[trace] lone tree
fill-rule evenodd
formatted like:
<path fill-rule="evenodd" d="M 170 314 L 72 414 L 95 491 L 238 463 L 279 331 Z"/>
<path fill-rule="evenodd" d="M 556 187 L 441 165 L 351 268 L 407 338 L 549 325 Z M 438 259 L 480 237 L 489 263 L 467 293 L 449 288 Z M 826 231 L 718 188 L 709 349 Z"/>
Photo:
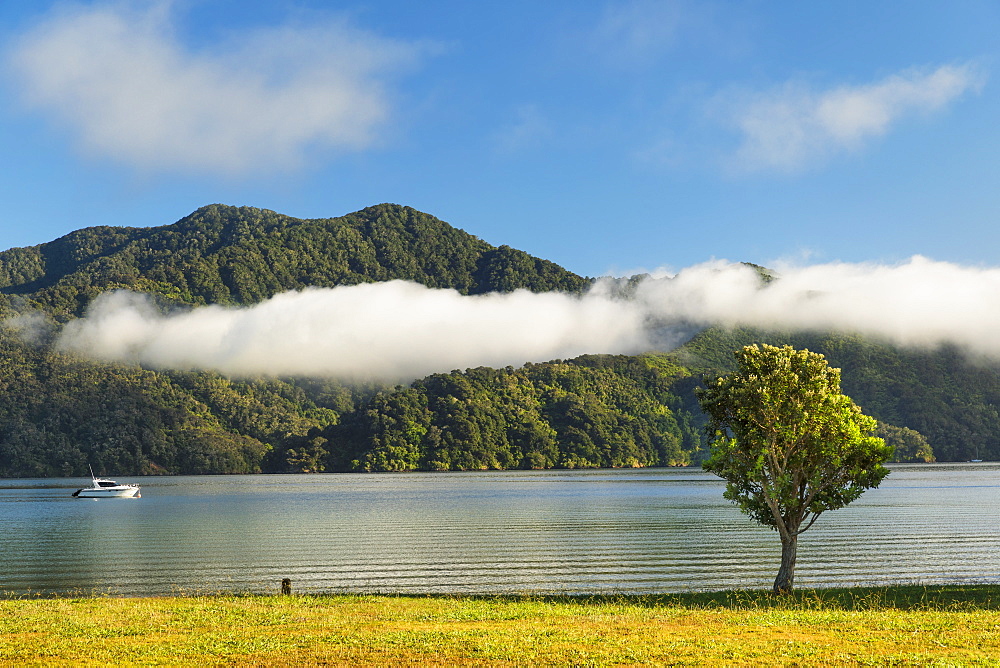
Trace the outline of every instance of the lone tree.
<path fill-rule="evenodd" d="M 782 546 L 781 565 L 774 584 L 774 593 L 787 593 L 792 591 L 798 536 L 812 526 L 822 512 L 841 508 L 880 483 L 889 472 L 882 464 L 892 455 L 892 448 L 873 434 L 877 427 L 876 419 L 862 414 L 860 408 L 840 390 L 840 369 L 830 368 L 822 354 L 786 347 L 752 345 L 735 352 L 739 367 L 736 372 L 709 382 L 697 395 L 703 409 L 710 416 L 711 454 L 703 467 L 728 481 L 724 497 L 738 504 L 743 513 L 778 532 Z"/>

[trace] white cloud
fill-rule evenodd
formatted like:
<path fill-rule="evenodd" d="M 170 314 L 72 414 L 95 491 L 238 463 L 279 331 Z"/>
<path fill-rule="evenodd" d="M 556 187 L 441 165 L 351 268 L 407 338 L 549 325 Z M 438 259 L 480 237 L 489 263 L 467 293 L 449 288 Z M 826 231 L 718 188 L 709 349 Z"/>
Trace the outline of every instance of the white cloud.
<path fill-rule="evenodd" d="M 796 171 L 810 167 L 835 153 L 860 149 L 869 140 L 887 133 L 893 124 L 909 114 L 936 111 L 963 94 L 981 87 L 984 79 L 972 65 L 940 67 L 932 71 L 909 70 L 868 85 L 839 87 L 824 91 L 815 91 L 801 85 L 789 84 L 779 90 L 729 99 L 724 102 L 732 121 L 742 134 L 742 143 L 734 157 L 735 167 L 750 171 L 762 170 Z"/>
<path fill-rule="evenodd" d="M 70 129 L 85 152 L 113 158 L 148 171 L 172 170 L 243 175 L 298 167 L 313 150 L 334 152 L 359 150 L 371 145 L 390 113 L 387 78 L 415 61 L 422 47 L 378 37 L 337 20 L 266 28 L 235 35 L 210 49 L 193 50 L 179 40 L 172 27 L 170 3 L 162 2 L 139 8 L 122 3 L 75 6 L 51 13 L 16 42 L 6 56 L 26 106 L 48 113 Z"/>
<path fill-rule="evenodd" d="M 413 283 L 394 282 L 284 293 L 250 308 L 205 307 L 170 316 L 158 315 L 144 296 L 122 291 L 101 295 L 86 318 L 68 323 L 62 335 L 60 346 L 101 359 L 136 361 L 156 367 L 215 369 L 228 374 L 296 374 L 364 379 L 409 380 L 435 372 L 483 365 L 502 366 L 580 355 L 594 350 L 639 351 L 646 345 L 639 312 L 628 305 L 596 295 L 580 298 L 560 293 L 537 294 L 524 291 L 469 297 L 452 290 L 434 290 Z"/>
<path fill-rule="evenodd" d="M 645 279 L 629 302 L 615 297 L 614 282 L 599 283 L 582 298 L 559 293 L 536 294 L 524 291 L 468 297 L 451 290 L 435 290 L 403 281 L 285 293 L 248 308 L 204 307 L 168 316 L 157 313 L 143 296 L 127 292 L 108 293 L 97 300 L 86 317 L 66 324 L 60 339 L 61 348 L 100 359 L 130 361 L 163 368 L 214 369 L 229 374 L 290 374 L 404 381 L 429 374 L 484 365 L 497 367 L 595 353 L 634 353 L 658 347 L 667 349 L 695 327 L 714 325 L 793 330 L 855 332 L 905 346 L 928 347 L 949 343 L 981 356 L 1000 361 L 1000 268 L 973 268 L 916 257 L 899 265 L 835 264 L 780 267 L 780 278 L 764 286 L 753 268 L 720 260 L 683 269 L 672 277 Z"/>
<path fill-rule="evenodd" d="M 646 282 L 640 290 L 639 301 L 648 314 L 706 325 L 739 326 L 786 329 L 794 331 L 836 331 L 863 334 L 904 346 L 932 347 L 946 343 L 1000 361 L 1000 280 L 1000 268 L 967 267 L 917 256 L 897 265 L 833 263 L 802 267 L 788 266 L 777 268 L 778 278 L 762 288 L 753 270 L 745 266 L 722 262 L 703 264 L 680 271 L 672 281 Z"/>

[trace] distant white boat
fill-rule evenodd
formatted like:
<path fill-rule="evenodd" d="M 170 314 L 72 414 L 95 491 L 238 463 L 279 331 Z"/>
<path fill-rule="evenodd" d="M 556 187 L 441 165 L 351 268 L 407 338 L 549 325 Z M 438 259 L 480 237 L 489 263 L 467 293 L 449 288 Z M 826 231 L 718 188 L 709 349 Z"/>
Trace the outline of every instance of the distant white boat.
<path fill-rule="evenodd" d="M 79 489 L 71 496 L 82 498 L 141 498 L 140 486 L 129 484 L 119 484 L 113 480 L 98 478 L 94 475 L 91 467 L 92 482 L 92 486 Z"/>

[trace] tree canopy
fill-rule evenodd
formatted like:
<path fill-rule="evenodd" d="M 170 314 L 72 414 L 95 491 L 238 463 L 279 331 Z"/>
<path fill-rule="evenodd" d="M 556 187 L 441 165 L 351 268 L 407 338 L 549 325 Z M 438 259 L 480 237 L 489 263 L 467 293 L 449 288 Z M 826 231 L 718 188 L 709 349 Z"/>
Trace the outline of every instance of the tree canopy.
<path fill-rule="evenodd" d="M 864 406 L 867 413 L 884 423 L 920 432 L 934 450 L 931 456 L 940 461 L 966 461 L 973 458 L 1000 460 L 1000 443 L 995 436 L 1000 430 L 1000 368 L 995 362 L 972 358 L 955 347 L 944 346 L 934 349 L 896 347 L 860 335 L 828 332 L 797 333 L 744 328 L 734 329 L 710 328 L 699 333 L 678 352 L 681 362 L 695 373 L 710 374 L 732 371 L 736 366 L 731 351 L 756 342 L 805 349 L 823 354 L 831 365 L 843 369 L 843 391 Z M 898 460 L 906 461 L 906 449 L 900 449 Z"/>
<path fill-rule="evenodd" d="M 60 325 L 83 314 L 95 296 L 118 287 L 148 293 L 163 310 L 208 304 L 251 305 L 283 291 L 401 279 L 468 294 L 516 290 L 581 292 L 592 281 L 508 246 L 493 246 L 430 215 L 403 206 L 380 204 L 341 217 L 305 220 L 254 207 L 205 206 L 173 224 L 146 228 L 91 227 L 41 245 L 0 251 L 0 383 L 0 476 L 83 474 L 89 459 L 121 474 L 309 470 L 644 465 L 701 461 L 706 455 L 703 427 L 707 419 L 693 393 L 700 377 L 733 371 L 732 349 L 756 342 L 812 349 L 845 370 L 844 389 L 884 425 L 882 435 L 897 447 L 898 460 L 1000 459 L 1000 368 L 983 360 L 971 361 L 957 349 L 907 350 L 853 335 L 689 327 L 693 339 L 672 353 L 633 357 L 595 356 L 514 370 L 470 370 L 441 373 L 402 388 L 346 385 L 325 378 L 227 379 L 210 372 L 177 372 L 95 362 L 60 353 L 49 346 Z M 611 291 L 621 299 L 631 298 L 640 279 L 620 279 Z M 677 436 L 681 452 L 649 445 L 675 442 Z M 617 388 L 621 400 L 610 401 L 608 388 Z M 778 280 L 758 266 L 762 281 Z M 31 344 L 13 335 L 12 324 Z"/>
<path fill-rule="evenodd" d="M 577 292 L 592 282 L 551 262 L 506 246 L 495 247 L 432 216 L 407 207 L 383 203 L 339 218 L 301 220 L 258 208 L 209 205 L 170 225 L 147 228 L 94 227 L 78 230 L 56 240 L 32 247 L 0 251 L 0 292 L 23 297 L 61 322 L 82 315 L 91 301 L 103 291 L 120 287 L 153 294 L 168 304 L 253 304 L 282 292 L 311 286 L 328 287 L 403 279 L 435 288 L 450 288 L 466 294 L 520 290 Z"/>
<path fill-rule="evenodd" d="M 700 403 L 708 415 L 711 453 L 703 467 L 727 480 L 725 496 L 756 521 L 778 531 L 782 546 L 782 562 L 774 586 L 776 593 L 792 590 L 798 536 L 809 528 L 823 512 L 844 507 L 868 489 L 877 486 L 889 471 L 882 465 L 892 455 L 892 448 L 874 434 L 878 424 L 840 391 L 840 369 L 831 368 L 822 355 L 788 346 L 751 345 L 736 351 L 737 369 L 732 373 L 712 379 L 699 394 Z"/>
<path fill-rule="evenodd" d="M 293 471 L 304 451 L 315 453 L 325 470 L 372 471 L 579 468 L 660 466 L 689 464 L 700 443 L 698 431 L 671 388 L 686 373 L 657 355 L 634 357 L 594 355 L 570 360 L 496 369 L 484 367 L 428 376 L 408 386 L 382 391 L 338 423 L 288 442 L 289 454 L 275 454 Z"/>

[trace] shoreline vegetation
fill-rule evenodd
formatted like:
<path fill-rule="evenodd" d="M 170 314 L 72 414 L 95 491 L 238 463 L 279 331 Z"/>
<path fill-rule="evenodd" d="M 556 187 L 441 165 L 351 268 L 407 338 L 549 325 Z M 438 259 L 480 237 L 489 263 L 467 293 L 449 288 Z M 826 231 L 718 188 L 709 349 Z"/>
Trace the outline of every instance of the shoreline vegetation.
<path fill-rule="evenodd" d="M 824 354 L 832 366 L 843 369 L 843 391 L 881 423 L 879 436 L 894 444 L 898 461 L 999 460 L 1000 372 L 953 345 L 930 349 L 892 347 L 882 341 L 844 332 L 801 332 L 714 328 L 671 322 L 646 323 L 662 338 L 643 355 L 584 355 L 568 360 L 536 350 L 497 357 L 494 368 L 478 357 L 442 358 L 427 366 L 409 364 L 425 357 L 389 323 L 350 337 L 368 350 L 375 334 L 396 342 L 377 357 L 383 372 L 369 378 L 359 369 L 320 366 L 314 355 L 305 365 L 277 366 L 278 353 L 266 344 L 268 366 L 211 371 L 220 365 L 206 358 L 195 371 L 187 350 L 172 365 L 155 355 L 142 366 L 139 343 L 95 360 L 86 354 L 101 347 L 83 336 L 112 312 L 159 331 L 169 315 L 254 307 L 283 295 L 354 286 L 394 292 L 403 284 L 461 295 L 536 293 L 584 294 L 596 281 L 509 246 L 493 246 L 433 216 L 404 206 L 383 204 L 335 218 L 299 219 L 252 207 L 205 206 L 173 224 L 144 228 L 88 227 L 36 246 L 0 251 L 0 466 L 0 476 L 15 478 L 86 476 L 89 466 L 106 475 L 223 474 L 271 472 L 544 469 L 604 468 L 699 463 L 707 454 L 703 415 L 693 394 L 703 378 L 732 371 L 732 351 L 752 343 L 786 344 Z M 601 281 L 601 292 L 616 299 L 629 300 L 646 281 L 667 281 L 641 276 Z M 752 264 L 762 287 L 780 279 Z M 247 329 L 282 333 L 277 320 Z M 328 362 L 356 357 L 340 350 Z M 395 364 L 388 364 L 391 350 L 404 351 Z M 329 337 L 305 347 L 315 352 Z"/>
<path fill-rule="evenodd" d="M 481 596 L 348 594 L 320 595 L 226 594 L 132 598 L 102 596 L 43 598 L 10 596 L 0 599 L 0 663 L 26 665 L 97 665 L 130 661 L 144 665 L 636 665 L 1000 665 L 1000 584 L 914 585 L 805 589 L 784 596 L 753 590 L 647 595 L 501 595 Z"/>

